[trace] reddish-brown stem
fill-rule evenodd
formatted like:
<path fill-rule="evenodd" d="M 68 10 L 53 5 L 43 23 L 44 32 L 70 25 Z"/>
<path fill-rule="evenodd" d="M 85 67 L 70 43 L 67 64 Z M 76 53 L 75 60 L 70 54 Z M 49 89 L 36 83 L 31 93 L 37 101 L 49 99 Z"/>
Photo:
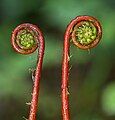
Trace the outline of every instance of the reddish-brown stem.
<path fill-rule="evenodd" d="M 94 18 L 90 16 L 79 16 L 77 17 L 71 21 L 69 25 L 67 26 L 64 38 L 63 52 L 62 69 L 62 83 L 61 87 L 62 93 L 61 95 L 62 99 L 62 116 L 63 120 L 70 120 L 69 102 L 69 94 L 68 89 L 69 67 L 69 62 L 70 58 L 69 55 L 70 41 L 71 37 L 72 39 L 74 44 L 78 47 L 82 49 L 89 49 L 97 45 L 99 42 L 101 38 L 102 34 L 102 30 L 100 24 L 97 20 L 97 19 Z M 96 37 L 94 41 L 86 45 L 87 44 L 82 44 L 77 40 L 78 38 L 76 36 L 76 30 L 77 32 L 76 28 L 73 28 L 82 22 L 84 21 L 87 22 L 87 21 L 94 25 L 96 27 L 97 31 Z"/>
<path fill-rule="evenodd" d="M 43 35 L 41 31 L 37 26 L 27 23 L 23 24 L 22 24 L 17 27 L 16 28 L 13 32 L 12 35 L 11 42 L 14 49 L 19 53 L 23 54 L 27 54 L 31 53 L 35 51 L 37 47 L 39 47 L 38 52 L 38 57 L 36 70 L 35 75 L 33 90 L 32 95 L 31 105 L 30 107 L 29 120 L 36 120 L 37 107 L 38 103 L 39 87 L 42 68 L 43 59 L 44 53 L 44 39 Z M 35 41 L 34 42 L 36 43 L 34 46 L 32 42 L 33 47 L 32 45 L 32 47 L 28 47 L 28 50 L 27 48 L 25 49 L 21 49 L 22 46 L 22 48 L 26 47 L 24 46 L 27 41 L 24 41 L 25 43 L 23 44 L 22 44 L 19 42 L 20 45 L 18 45 L 16 41 L 19 40 L 21 40 L 17 38 L 18 33 L 22 30 L 27 30 L 25 34 L 27 35 L 29 31 L 31 33 L 32 33 L 33 36 L 32 36 Z M 24 38 L 27 40 L 28 38 L 28 36 L 27 36 Z M 24 40 L 21 37 L 22 41 Z M 21 36 L 24 34 L 19 35 Z M 28 42 L 27 44 L 29 44 Z"/>

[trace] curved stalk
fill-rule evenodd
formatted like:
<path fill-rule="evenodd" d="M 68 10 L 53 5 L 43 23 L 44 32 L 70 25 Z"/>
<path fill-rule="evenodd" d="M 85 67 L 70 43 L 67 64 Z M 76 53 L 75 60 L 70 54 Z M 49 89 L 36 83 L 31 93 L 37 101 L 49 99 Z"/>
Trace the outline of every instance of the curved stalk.
<path fill-rule="evenodd" d="M 99 42 L 101 38 L 102 34 L 102 31 L 101 26 L 97 19 L 93 18 L 95 17 L 87 16 L 78 16 L 70 22 L 66 29 L 66 31 L 64 37 L 63 52 L 62 69 L 62 83 L 61 87 L 62 93 L 61 92 L 62 102 L 62 116 L 63 120 L 70 120 L 69 102 L 68 86 L 69 70 L 69 60 L 70 60 L 69 56 L 70 40 L 71 38 L 73 42 L 78 48 L 80 48 L 86 50 L 96 46 Z"/>
<path fill-rule="evenodd" d="M 42 67 L 44 52 L 44 39 L 43 35 L 41 31 L 37 26 L 27 23 L 23 24 L 22 24 L 15 28 L 13 32 L 12 31 L 11 43 L 15 51 L 22 54 L 28 54 L 33 53 L 38 47 L 38 57 L 36 70 L 35 74 L 33 90 L 32 95 L 31 105 L 30 107 L 29 120 L 36 120 L 37 107 L 38 103 L 39 88 L 40 84 L 40 79 L 41 75 Z"/>

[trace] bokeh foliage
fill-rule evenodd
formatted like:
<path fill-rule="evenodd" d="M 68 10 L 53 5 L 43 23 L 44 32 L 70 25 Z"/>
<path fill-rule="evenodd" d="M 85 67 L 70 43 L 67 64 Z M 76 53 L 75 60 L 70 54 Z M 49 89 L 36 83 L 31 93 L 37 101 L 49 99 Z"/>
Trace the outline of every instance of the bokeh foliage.
<path fill-rule="evenodd" d="M 103 29 L 103 37 L 98 47 L 91 50 L 90 53 L 87 51 L 76 49 L 76 47 L 71 44 L 71 56 L 72 54 L 71 63 L 72 67 L 71 69 L 69 89 L 70 95 L 71 117 L 72 120 L 114 120 L 115 118 L 115 77 L 115 46 L 114 48 L 115 40 L 115 31 L 114 27 L 115 15 L 115 0 L 57 0 L 59 1 L 54 0 L 1 0 L 0 3 L 0 120 L 22 120 L 24 115 L 26 118 L 28 115 L 28 107 L 26 106 L 26 102 L 29 102 L 31 98 L 31 93 L 33 82 L 31 78 L 31 70 L 36 68 L 35 67 L 37 55 L 37 51 L 32 55 L 26 56 L 20 55 L 13 51 L 10 43 L 11 33 L 14 28 L 19 24 L 27 22 L 35 24 L 39 26 L 43 32 L 45 36 L 45 41 L 46 45 L 45 54 L 42 77 L 40 85 L 40 94 L 39 109 L 37 117 L 41 120 L 61 120 L 60 84 L 61 86 L 61 66 L 63 43 L 63 35 L 66 27 L 70 20 L 74 18 L 79 15 L 90 15 L 96 17 L 101 22 Z"/>

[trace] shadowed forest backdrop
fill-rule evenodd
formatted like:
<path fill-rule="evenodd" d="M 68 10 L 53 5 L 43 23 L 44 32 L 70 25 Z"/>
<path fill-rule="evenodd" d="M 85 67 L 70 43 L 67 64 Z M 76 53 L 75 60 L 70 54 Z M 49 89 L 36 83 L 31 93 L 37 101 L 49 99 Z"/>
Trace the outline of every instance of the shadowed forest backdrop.
<path fill-rule="evenodd" d="M 0 0 L 0 120 L 23 120 L 23 117 L 28 117 L 28 113 L 29 107 L 25 102 L 30 102 L 31 98 L 31 94 L 33 83 L 31 70 L 35 68 L 37 57 L 37 52 L 31 55 L 26 55 L 26 56 L 18 54 L 13 50 L 10 43 L 11 33 L 14 28 L 20 24 L 26 22 L 38 25 L 43 32 L 45 37 L 45 47 L 46 45 L 45 54 L 43 68 L 42 77 L 40 85 L 39 108 L 37 115 L 37 119 L 42 120 L 61 120 L 61 100 L 60 96 L 61 90 L 60 91 L 61 81 L 61 65 L 62 59 L 63 41 L 63 37 L 67 24 L 74 18 L 79 15 L 90 15 L 95 17 L 101 22 L 103 30 L 103 37 L 99 45 L 95 48 L 90 51 L 90 53 L 87 51 L 81 50 L 77 48 L 71 44 L 71 55 L 72 55 L 70 63 L 71 64 L 69 88 L 70 96 L 71 120 L 115 120 L 115 51 L 115 24 L 114 26 L 115 18 L 115 0 L 49 0 Z"/>

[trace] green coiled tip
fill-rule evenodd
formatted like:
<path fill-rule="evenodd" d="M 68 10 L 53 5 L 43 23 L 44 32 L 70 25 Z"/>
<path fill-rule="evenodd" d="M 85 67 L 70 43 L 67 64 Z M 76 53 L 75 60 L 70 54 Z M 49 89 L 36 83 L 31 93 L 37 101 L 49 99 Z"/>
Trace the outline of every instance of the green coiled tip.
<path fill-rule="evenodd" d="M 70 30 L 71 36 L 73 42 L 78 48 L 86 50 L 95 47 L 100 42 L 102 35 L 102 28 L 100 22 L 95 18 L 91 16 L 83 15 L 85 16 L 78 16 L 70 22 L 68 29 L 69 30 Z M 69 29 L 70 27 L 71 29 Z"/>
<path fill-rule="evenodd" d="M 80 23 L 80 26 L 79 24 L 76 28 L 75 26 L 76 32 L 76 36 L 79 43 L 83 45 L 87 45 L 93 42 L 96 38 L 97 34 L 97 30 L 95 26 L 89 21 L 84 21 Z"/>
<path fill-rule="evenodd" d="M 36 44 L 36 40 L 34 39 L 37 39 L 33 36 L 35 36 L 33 31 L 26 29 L 22 29 L 24 30 L 20 30 L 17 35 L 16 39 L 17 43 L 21 48 L 26 49 L 32 49 L 34 45 L 35 47 Z"/>

